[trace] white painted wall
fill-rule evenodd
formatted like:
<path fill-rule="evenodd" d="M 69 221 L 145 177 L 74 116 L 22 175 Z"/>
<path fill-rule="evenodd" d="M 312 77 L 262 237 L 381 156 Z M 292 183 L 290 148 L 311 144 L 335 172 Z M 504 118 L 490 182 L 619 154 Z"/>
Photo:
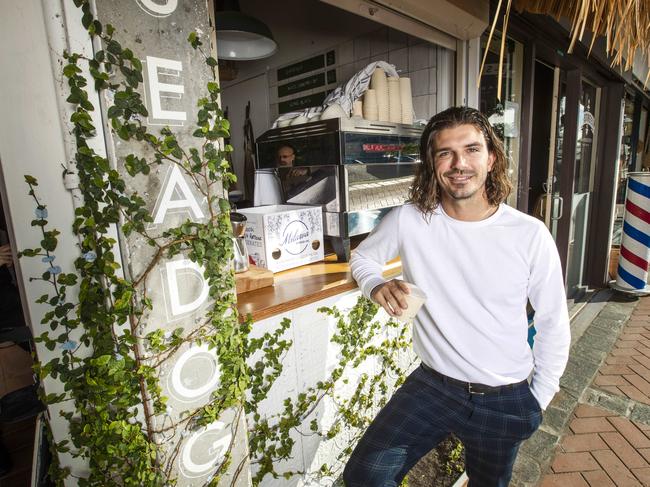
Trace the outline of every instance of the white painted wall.
<path fill-rule="evenodd" d="M 283 371 L 271 389 L 268 397 L 260 406 L 262 416 L 270 416 L 282 412 L 284 398 L 296 399 L 298 395 L 320 381 L 328 380 L 332 371 L 338 364 L 339 347 L 329 341 L 336 331 L 336 320 L 318 312 L 318 308 L 335 306 L 342 312 L 352 309 L 361 293 L 358 289 L 304 306 L 295 310 L 257 322 L 253 328 L 253 336 L 260 336 L 277 328 L 284 318 L 291 320 L 291 326 L 284 337 L 294 341 L 283 360 Z M 312 434 L 309 427 L 312 419 L 316 419 L 323 432 L 333 420 L 336 409 L 331 397 L 326 397 L 300 427 L 300 433 L 294 432 L 292 437 L 296 442 L 291 459 L 277 464 L 275 469 L 280 473 L 290 470 L 306 471 L 305 476 L 295 476 L 290 479 L 274 479 L 268 474 L 260 484 L 264 487 L 286 487 L 301 486 L 324 487 L 333 485 L 337 478 L 323 478 L 317 475 L 321 465 L 327 463 L 331 468 L 337 455 L 351 444 L 349 440 L 354 436 L 354 430 L 343 431 L 331 440 L 324 440 Z M 368 359 L 359 368 L 344 375 L 350 382 L 346 385 L 339 380 L 334 393 L 344 398 L 350 398 L 358 383 L 359 376 L 364 372 L 372 376 L 378 373 L 385 373 L 376 361 Z M 417 362 L 414 354 L 410 348 L 400 356 L 400 364 L 404 366 Z M 376 320 L 384 324 L 389 316 L 381 309 Z M 378 337 L 378 344 L 388 335 L 385 330 Z M 254 422 L 250 416 L 247 420 L 250 427 Z M 257 357 L 251 357 L 252 364 Z"/>
<path fill-rule="evenodd" d="M 70 137 L 65 126 L 63 104 L 61 94 L 65 84 L 57 57 L 62 52 L 58 50 L 70 39 L 76 39 L 74 49 L 90 49 L 87 36 L 79 36 L 79 31 L 66 32 L 64 28 L 64 16 L 71 25 L 81 26 L 76 9 L 70 0 L 41 2 L 34 0 L 25 1 L 1 0 L 0 5 L 0 102 L 2 113 L 0 120 L 0 190 L 10 232 L 11 245 L 14 250 L 39 246 L 41 235 L 37 228 L 29 226 L 34 217 L 34 201 L 27 194 L 28 187 L 24 182 L 24 174 L 34 175 L 39 181 L 38 194 L 42 203 L 48 206 L 50 228 L 57 228 L 61 233 L 55 261 L 66 272 L 74 269 L 73 261 L 78 255 L 76 240 L 71 231 L 74 213 L 71 193 L 65 189 L 62 177 L 69 155 L 67 151 Z M 50 291 L 50 287 L 38 281 L 29 283 L 29 277 L 42 275 L 46 265 L 37 258 L 22 258 L 16 266 L 20 290 L 27 321 L 35 336 L 46 330 L 39 322 L 49 307 L 33 303 L 40 295 Z M 54 436 L 58 441 L 67 437 L 67 424 L 59 416 L 60 404 L 49 409 Z M 58 348 L 51 352 L 37 344 L 36 351 L 40 361 L 46 362 L 60 354 Z M 76 474 L 84 473 L 84 464 L 64 455 L 60 457 L 62 464 L 71 466 Z M 60 383 L 47 378 L 43 384 L 47 393 L 62 391 Z M 96 121 L 96 125 L 101 132 L 101 123 Z"/>

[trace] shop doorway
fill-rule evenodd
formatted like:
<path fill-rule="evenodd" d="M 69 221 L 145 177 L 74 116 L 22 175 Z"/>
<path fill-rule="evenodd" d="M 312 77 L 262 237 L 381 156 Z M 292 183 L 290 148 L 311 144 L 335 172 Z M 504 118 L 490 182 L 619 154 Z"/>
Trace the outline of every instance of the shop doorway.
<path fill-rule="evenodd" d="M 532 215 L 545 222 L 557 244 L 562 259 L 568 298 L 578 299 L 586 291 L 585 280 L 585 269 L 590 208 L 592 201 L 596 160 L 599 111 L 601 89 L 574 70 L 569 73 L 557 66 L 551 66 L 537 59 L 535 63 L 533 112 L 531 138 L 531 159 L 529 185 L 529 207 Z"/>

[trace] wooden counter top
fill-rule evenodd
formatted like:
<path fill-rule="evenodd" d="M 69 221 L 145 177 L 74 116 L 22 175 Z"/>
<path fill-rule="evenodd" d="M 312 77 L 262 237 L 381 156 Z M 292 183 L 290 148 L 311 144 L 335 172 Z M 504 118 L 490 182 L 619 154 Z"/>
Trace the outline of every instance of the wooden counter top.
<path fill-rule="evenodd" d="M 349 264 L 336 262 L 336 255 L 329 255 L 321 262 L 311 264 L 280 272 L 274 275 L 275 285 L 244 293 L 238 295 L 238 310 L 242 321 L 246 315 L 251 314 L 253 321 L 259 321 L 353 289 L 357 288 L 356 282 L 352 279 Z M 401 263 L 399 259 L 395 259 L 387 264 L 384 268 L 384 277 L 395 277 L 401 273 Z"/>

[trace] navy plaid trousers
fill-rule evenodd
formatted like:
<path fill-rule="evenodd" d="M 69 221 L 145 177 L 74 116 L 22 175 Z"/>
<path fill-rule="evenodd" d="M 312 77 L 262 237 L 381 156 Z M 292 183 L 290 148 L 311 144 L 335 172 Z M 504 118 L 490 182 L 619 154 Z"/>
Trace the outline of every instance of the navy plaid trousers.
<path fill-rule="evenodd" d="M 452 432 L 464 443 L 466 459 L 465 463 L 470 487 L 506 487 L 510 480 L 519 445 L 536 431 L 542 419 L 542 412 L 526 382 L 499 391 L 482 394 L 471 394 L 465 389 L 433 375 L 420 365 L 407 379 L 373 421 L 353 452 L 345 468 L 343 476 L 346 487 L 397 487 L 415 463 Z"/>

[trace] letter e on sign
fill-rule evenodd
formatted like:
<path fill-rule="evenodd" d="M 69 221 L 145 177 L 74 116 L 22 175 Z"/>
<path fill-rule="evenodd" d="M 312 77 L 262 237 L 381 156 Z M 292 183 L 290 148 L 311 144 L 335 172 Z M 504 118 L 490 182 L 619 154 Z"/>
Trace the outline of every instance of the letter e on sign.
<path fill-rule="evenodd" d="M 148 56 L 146 57 L 148 85 L 151 100 L 150 101 L 151 115 L 153 119 L 166 120 L 174 120 L 185 121 L 187 117 L 185 111 L 163 110 L 161 101 L 162 98 L 180 100 L 184 92 L 184 87 L 182 83 L 165 83 L 160 81 L 160 76 L 180 78 L 182 71 L 182 63 L 179 61 Z M 161 73 L 159 70 L 165 70 Z"/>

